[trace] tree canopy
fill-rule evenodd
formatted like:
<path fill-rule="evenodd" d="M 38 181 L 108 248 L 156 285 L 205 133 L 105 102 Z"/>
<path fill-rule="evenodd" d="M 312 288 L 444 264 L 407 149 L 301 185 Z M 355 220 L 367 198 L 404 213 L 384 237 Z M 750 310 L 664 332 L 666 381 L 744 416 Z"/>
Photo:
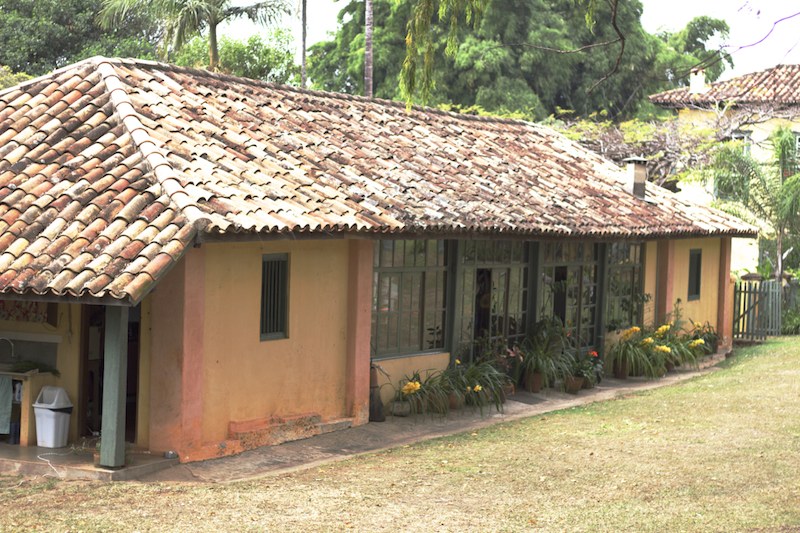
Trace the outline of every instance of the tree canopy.
<path fill-rule="evenodd" d="M 800 160 L 797 155 L 795 134 L 788 128 L 780 127 L 771 133 L 769 141 L 772 149 L 772 159 L 766 162 L 756 161 L 742 146 L 740 142 L 734 141 L 720 145 L 712 166 L 716 187 L 723 199 L 719 207 L 734 213 L 740 213 L 743 209 L 752 213 L 759 219 L 768 224 L 776 239 L 776 260 L 773 265 L 775 275 L 779 280 L 784 270 L 783 244 L 788 233 L 797 234 L 800 214 Z"/>
<path fill-rule="evenodd" d="M 156 44 L 162 34 L 158 24 L 140 12 L 129 13 L 122 24 L 115 30 L 105 30 L 99 26 L 96 17 L 101 5 L 101 0 L 4 0 L 0 9 L 0 65 L 6 65 L 13 71 L 39 75 L 68 64 L 95 55 L 148 58 L 155 58 Z"/>
<path fill-rule="evenodd" d="M 645 98 L 648 94 L 680 85 L 692 65 L 708 62 L 710 80 L 722 72 L 722 61 L 707 61 L 717 53 L 707 49 L 706 44 L 712 36 L 728 32 L 726 22 L 705 17 L 693 20 L 683 31 L 672 34 L 650 35 L 641 28 L 641 5 L 638 1 L 620 2 L 615 16 L 610 10 L 609 4 L 589 2 L 593 24 L 586 25 L 587 9 L 577 9 L 574 0 L 494 0 L 482 10 L 483 0 L 443 0 L 428 14 L 434 22 L 440 19 L 451 24 L 432 24 L 427 30 L 431 47 L 417 48 L 418 54 L 430 54 L 436 65 L 430 72 L 432 86 L 426 104 L 455 104 L 462 107 L 476 106 L 494 113 L 521 113 L 528 118 L 539 118 L 556 113 L 561 109 L 572 109 L 582 116 L 601 111 L 616 119 L 623 119 L 652 108 Z M 332 40 L 312 46 L 309 55 L 310 77 L 317 88 L 363 94 L 364 0 L 350 0 L 339 14 L 340 28 Z M 420 6 L 428 0 L 375 0 L 374 92 L 378 98 L 402 99 L 400 71 L 406 57 L 409 21 L 418 19 Z M 616 65 L 619 49 L 615 24 L 625 36 L 625 49 Z M 616 72 L 592 91 L 589 90 L 617 65 Z M 439 9 L 445 6 L 462 5 L 461 10 Z M 480 16 L 477 28 L 467 23 L 467 19 L 474 20 Z M 457 34 L 452 33 L 453 23 L 459 29 Z"/>
<path fill-rule="evenodd" d="M 299 71 L 294 59 L 293 42 L 290 34 L 284 30 L 277 30 L 263 38 L 257 35 L 252 36 L 245 42 L 224 37 L 220 39 L 219 55 L 220 59 L 219 70 L 229 74 L 276 83 L 296 82 Z M 183 46 L 175 56 L 174 62 L 179 65 L 191 67 L 204 68 L 208 66 L 208 37 L 196 36 Z"/>
<path fill-rule="evenodd" d="M 163 25 L 164 33 L 161 51 L 161 56 L 166 58 L 168 51 L 177 51 L 195 35 L 205 30 L 208 34 L 209 69 L 216 70 L 220 62 L 217 34 L 217 27 L 224 21 L 244 17 L 260 24 L 270 23 L 287 10 L 287 0 L 264 0 L 244 6 L 232 5 L 231 0 L 102 0 L 102 10 L 100 14 L 100 21 L 104 28 L 110 29 L 124 27 L 133 13 L 142 13 Z"/>

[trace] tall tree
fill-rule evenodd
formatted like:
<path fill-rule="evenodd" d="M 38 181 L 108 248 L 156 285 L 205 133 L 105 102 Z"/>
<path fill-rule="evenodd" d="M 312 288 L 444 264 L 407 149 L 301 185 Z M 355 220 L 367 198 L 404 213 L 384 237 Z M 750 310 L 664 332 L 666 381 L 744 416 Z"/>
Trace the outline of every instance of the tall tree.
<path fill-rule="evenodd" d="M 720 148 L 712 168 L 715 179 L 715 184 L 722 197 L 728 199 L 719 206 L 735 212 L 742 207 L 755 215 L 757 219 L 769 225 L 776 238 L 776 259 L 774 274 L 779 280 L 783 273 L 783 244 L 789 231 L 798 232 L 798 219 L 800 215 L 800 162 L 796 149 L 796 137 L 790 129 L 783 127 L 775 130 L 771 135 L 772 160 L 764 164 L 756 160 L 736 142 L 725 143 Z"/>
<path fill-rule="evenodd" d="M 450 41 L 449 30 L 435 24 L 430 29 L 431 46 L 429 52 L 435 56 L 438 66 L 430 72 L 433 90 L 426 102 L 433 105 L 455 104 L 463 108 L 475 106 L 494 113 L 519 113 L 528 118 L 541 118 L 569 108 L 581 116 L 604 110 L 610 118 L 624 119 L 653 108 L 646 99 L 647 95 L 670 87 L 679 82 L 668 79 L 666 72 L 680 70 L 686 63 L 699 60 L 684 50 L 670 49 L 667 37 L 649 35 L 640 27 L 641 5 L 637 0 L 622 2 L 616 15 L 616 25 L 628 36 L 623 56 L 618 59 L 618 48 L 613 46 L 592 46 L 593 43 L 613 41 L 616 37 L 611 13 L 605 4 L 598 4 L 593 16 L 596 23 L 593 30 L 586 27 L 585 10 L 575 10 L 573 0 L 493 0 L 491 7 L 482 14 L 481 23 L 477 29 L 461 24 L 458 40 Z M 362 79 L 365 17 L 365 0 L 351 0 L 339 14 L 340 26 L 334 40 L 312 46 L 309 55 L 310 74 L 316 86 L 328 90 L 356 93 L 363 91 Z M 407 23 L 417 5 L 415 0 L 373 0 L 375 12 L 375 64 L 374 79 L 375 97 L 401 99 L 406 96 L 399 89 L 398 78 L 406 53 Z M 592 92 L 588 91 L 619 62 L 618 72 Z M 449 45 L 455 47 L 452 57 L 444 53 Z M 568 54 L 561 51 L 582 48 L 581 52 Z"/>
<path fill-rule="evenodd" d="M 364 95 L 371 99 L 373 96 L 373 4 L 372 0 L 365 0 L 365 44 L 364 67 Z"/>
<path fill-rule="evenodd" d="M 301 40 L 302 42 L 301 59 L 301 87 L 305 88 L 307 84 L 307 6 L 307 0 L 301 0 L 301 16 L 302 36 Z"/>
<path fill-rule="evenodd" d="M 218 70 L 229 74 L 276 83 L 288 83 L 297 81 L 298 69 L 295 61 L 291 34 L 285 30 L 277 30 L 265 36 L 253 35 L 246 42 L 228 38 L 223 36 L 220 40 L 220 61 Z M 198 68 L 208 67 L 208 37 L 196 36 L 189 41 L 175 54 L 174 62 L 179 65 Z"/>
<path fill-rule="evenodd" d="M 219 66 L 219 51 L 217 29 L 220 23 L 236 18 L 245 17 L 260 25 L 274 22 L 278 17 L 286 12 L 287 0 L 265 0 L 245 6 L 232 6 L 230 0 L 103 0 L 103 7 L 100 13 L 100 21 L 105 28 L 113 28 L 121 26 L 129 15 L 134 12 L 144 12 L 164 24 L 165 32 L 162 50 L 162 57 L 166 56 L 171 49 L 176 51 L 194 35 L 205 30 L 208 31 L 209 69 L 216 70 Z"/>
<path fill-rule="evenodd" d="M 155 59 L 156 44 L 161 36 L 161 26 L 143 13 L 131 12 L 124 19 L 124 23 L 114 30 L 107 30 L 99 26 L 96 16 L 101 6 L 101 0 L 1 0 L 0 5 L 0 64 L 6 65 L 13 71 L 39 75 L 93 55 L 132 57 Z"/>

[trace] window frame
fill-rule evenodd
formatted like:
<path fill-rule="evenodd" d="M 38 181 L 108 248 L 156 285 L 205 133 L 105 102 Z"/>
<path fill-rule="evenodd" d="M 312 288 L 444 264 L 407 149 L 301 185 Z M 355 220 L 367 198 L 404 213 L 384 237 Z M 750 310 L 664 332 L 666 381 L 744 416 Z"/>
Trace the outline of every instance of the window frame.
<path fill-rule="evenodd" d="M 448 298 L 450 269 L 449 264 L 449 241 L 442 239 L 388 239 L 377 241 L 373 263 L 373 290 L 371 318 L 371 357 L 377 361 L 420 354 L 443 352 L 447 350 L 448 333 L 447 328 Z M 415 252 L 413 264 L 409 261 L 406 247 L 411 243 L 423 242 L 422 250 Z M 412 283 L 410 292 L 406 292 L 407 283 Z M 398 254 L 398 243 L 402 243 L 402 252 Z M 391 250 L 385 248 L 385 243 L 391 243 Z M 433 332 L 427 327 L 433 322 Z M 382 291 L 385 283 L 389 292 Z M 387 335 L 394 327 L 394 335 Z M 402 259 L 402 264 L 397 264 L 397 258 Z M 400 326 L 409 326 L 408 332 Z M 433 341 L 433 346 L 427 347 Z M 383 324 L 384 317 L 387 323 Z"/>
<path fill-rule="evenodd" d="M 687 301 L 696 301 L 700 299 L 702 286 L 702 249 L 690 249 L 689 254 L 688 280 L 687 295 Z"/>
<path fill-rule="evenodd" d="M 288 253 L 274 253 L 262 255 L 260 311 L 260 341 L 285 339 L 289 338 L 289 294 L 290 262 Z M 282 265 L 280 270 L 276 274 L 278 278 L 268 281 L 268 264 L 275 264 Z M 275 289 L 276 285 L 280 289 L 275 297 L 277 301 L 268 301 L 274 293 L 268 290 L 269 286 Z M 270 310 L 278 312 L 278 318 L 271 318 Z"/>
<path fill-rule="evenodd" d="M 645 246 L 643 242 L 635 241 L 631 242 L 620 241 L 607 243 L 606 269 L 605 274 L 607 284 L 605 294 L 605 331 L 614 331 L 627 328 L 641 323 L 643 318 L 644 304 L 646 300 L 644 293 L 644 260 Z M 626 293 L 614 293 L 612 283 L 615 278 L 619 279 L 628 278 L 630 291 Z M 624 311 L 627 316 L 616 316 L 615 311 Z"/>

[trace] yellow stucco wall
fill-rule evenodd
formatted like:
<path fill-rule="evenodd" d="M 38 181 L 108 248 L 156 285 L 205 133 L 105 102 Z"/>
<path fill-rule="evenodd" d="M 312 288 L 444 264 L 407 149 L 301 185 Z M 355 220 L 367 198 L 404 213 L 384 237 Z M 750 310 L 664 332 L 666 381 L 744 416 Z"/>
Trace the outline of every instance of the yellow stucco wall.
<path fill-rule="evenodd" d="M 776 119 L 776 118 L 760 121 L 755 117 L 755 123 L 742 126 L 741 131 L 750 131 L 750 153 L 757 160 L 766 162 L 771 160 L 772 156 L 771 146 L 768 142 L 769 137 L 773 131 L 779 127 L 787 127 L 796 132 L 800 132 L 800 120 Z M 755 272 L 759 262 L 758 251 L 758 241 L 754 239 L 742 239 L 738 238 L 733 240 L 732 245 L 731 272 L 738 275 L 748 272 Z M 719 119 L 717 112 L 694 109 L 683 109 L 678 111 L 678 118 L 681 123 L 695 127 L 714 127 Z M 680 186 L 681 190 L 678 194 L 681 198 L 688 199 L 704 205 L 709 205 L 714 196 L 710 193 L 714 188 L 713 183 L 687 183 Z M 730 116 L 731 111 L 725 113 Z"/>
<path fill-rule="evenodd" d="M 428 372 L 443 370 L 449 365 L 450 354 L 446 352 L 422 354 L 396 358 L 379 360 L 374 362 L 386 373 L 388 377 L 381 372 L 378 373 L 378 382 L 381 387 L 381 399 L 385 404 L 393 399 L 400 380 L 418 370 L 423 379 Z"/>
<path fill-rule="evenodd" d="M 348 282 L 348 242 L 343 240 L 317 241 L 297 241 L 281 240 L 262 243 L 205 245 L 205 310 L 203 380 L 203 441 L 211 442 L 227 438 L 228 423 L 312 413 L 320 414 L 325 420 L 345 416 L 346 347 Z M 289 256 L 289 337 L 285 339 L 260 341 L 260 312 L 262 255 L 286 252 Z"/>
<path fill-rule="evenodd" d="M 680 299 L 682 303 L 683 319 L 704 322 L 708 321 L 711 325 L 716 327 L 719 289 L 719 264 L 720 238 L 703 238 L 701 239 L 683 239 L 675 241 L 674 258 L 675 263 L 673 293 L 674 299 Z M 701 275 L 700 298 L 692 301 L 688 301 L 689 261 L 690 250 L 701 249 Z"/>
<path fill-rule="evenodd" d="M 27 335 L 26 340 L 35 340 L 38 334 L 53 340 L 58 340 L 56 367 L 60 373 L 59 378 L 48 374 L 41 374 L 22 385 L 30 388 L 24 392 L 26 398 L 23 407 L 27 409 L 28 426 L 27 431 L 32 444 L 36 445 L 34 409 L 30 406 L 36 399 L 42 386 L 51 385 L 64 388 L 76 410 L 79 403 L 80 361 L 81 311 L 79 305 L 65 304 L 58 304 L 58 319 L 56 327 L 46 323 L 0 320 L 0 331 L 13 338 L 15 333 Z M 69 442 L 75 442 L 78 436 L 78 417 L 74 413 L 70 419 Z M 22 434 L 27 430 L 23 427 Z"/>

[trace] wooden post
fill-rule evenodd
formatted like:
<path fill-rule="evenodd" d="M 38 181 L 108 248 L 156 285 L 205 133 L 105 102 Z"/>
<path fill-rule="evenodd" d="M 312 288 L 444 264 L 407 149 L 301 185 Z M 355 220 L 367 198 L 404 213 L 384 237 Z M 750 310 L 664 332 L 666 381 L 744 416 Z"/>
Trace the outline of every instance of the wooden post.
<path fill-rule="evenodd" d="M 100 465 L 113 468 L 123 467 L 125 462 L 125 421 L 127 370 L 127 355 L 128 307 L 116 306 L 106 306 L 105 318 L 104 370 L 103 379 L 101 437 Z"/>

